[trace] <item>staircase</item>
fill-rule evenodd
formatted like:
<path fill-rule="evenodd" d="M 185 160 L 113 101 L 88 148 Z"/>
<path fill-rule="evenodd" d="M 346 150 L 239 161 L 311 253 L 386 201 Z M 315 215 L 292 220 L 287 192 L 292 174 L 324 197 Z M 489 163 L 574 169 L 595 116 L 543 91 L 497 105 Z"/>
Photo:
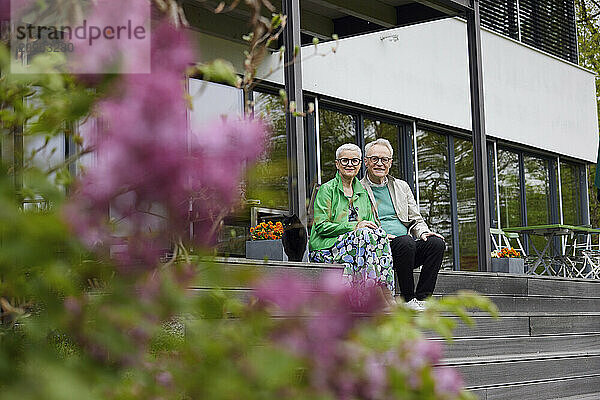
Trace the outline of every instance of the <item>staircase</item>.
<path fill-rule="evenodd" d="M 486 295 L 497 305 L 501 313 L 501 319 L 495 320 L 489 317 L 475 314 L 476 328 L 469 328 L 462 325 L 455 331 L 455 340 L 446 346 L 444 363 L 459 368 L 469 389 L 483 400 L 534 399 L 600 399 L 600 281 L 551 277 L 539 277 L 507 274 L 456 272 L 441 272 L 436 289 L 436 295 L 450 294 L 460 289 L 471 289 Z"/>
<path fill-rule="evenodd" d="M 467 387 L 482 400 L 546 400 L 600 400 L 600 281 L 551 277 L 539 277 L 508 274 L 440 271 L 435 296 L 444 296 L 463 289 L 473 290 L 488 296 L 500 309 L 501 319 L 494 319 L 484 314 L 474 312 L 475 328 L 458 323 L 453 343 L 445 344 L 445 357 L 442 364 L 454 366 L 461 371 Z M 293 272 L 315 279 L 324 272 L 332 269 L 341 271 L 340 267 L 332 265 L 272 261 L 266 262 L 242 259 L 218 259 L 219 267 L 236 273 L 242 280 L 257 273 L 271 275 Z M 240 297 L 249 297 L 250 288 L 232 281 L 228 282 L 212 282 L 208 285 L 224 287 L 229 291 L 236 291 Z M 444 340 L 432 335 L 432 340 Z"/>

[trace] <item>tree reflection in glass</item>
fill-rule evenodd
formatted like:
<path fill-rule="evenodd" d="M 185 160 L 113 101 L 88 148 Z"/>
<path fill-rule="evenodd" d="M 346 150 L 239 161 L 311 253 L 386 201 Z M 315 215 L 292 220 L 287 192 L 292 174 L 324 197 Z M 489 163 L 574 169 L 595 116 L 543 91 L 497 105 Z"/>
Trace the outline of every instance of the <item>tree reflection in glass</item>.
<path fill-rule="evenodd" d="M 267 152 L 250 172 L 246 199 L 260 200 L 260 207 L 266 207 L 287 210 L 289 206 L 288 187 L 287 144 L 284 106 L 279 96 L 263 93 L 254 92 L 254 115 L 265 120 L 271 129 Z"/>
<path fill-rule="evenodd" d="M 454 138 L 455 165 L 456 175 L 457 203 L 457 212 L 459 235 L 460 270 L 465 270 L 478 271 L 477 258 L 477 241 L 475 212 L 476 208 L 475 195 L 474 167 L 473 162 L 473 146 L 471 141 L 458 138 Z"/>
<path fill-rule="evenodd" d="M 548 165 L 548 161 L 537 157 L 525 155 L 523 158 L 524 166 L 526 194 L 527 216 L 527 226 L 542 225 L 550 223 L 550 185 Z M 541 250 L 546 243 L 545 238 L 538 236 L 531 236 L 530 239 L 538 250 Z"/>
<path fill-rule="evenodd" d="M 518 154 L 507 150 L 498 149 L 497 153 L 498 171 L 498 184 L 500 212 L 500 228 L 522 226 L 521 213 L 520 190 L 520 182 L 518 160 Z"/>
<path fill-rule="evenodd" d="M 355 117 L 351 115 L 341 113 L 321 108 L 319 111 L 319 126 L 320 148 L 321 182 L 324 183 L 333 178 L 336 172 L 335 163 L 335 153 L 338 147 L 345 143 L 356 143 L 356 132 Z"/>
<path fill-rule="evenodd" d="M 548 166 L 547 160 L 531 156 L 525 155 L 524 158 L 525 183 L 526 189 L 527 215 L 527 225 L 540 225 L 550 223 L 550 204 L 550 186 Z"/>
<path fill-rule="evenodd" d="M 563 219 L 563 223 L 569 225 L 579 225 L 582 223 L 581 216 L 580 190 L 579 181 L 579 167 L 575 164 L 565 162 L 561 161 L 560 166 L 560 173 Z"/>
<path fill-rule="evenodd" d="M 422 215 L 430 229 L 444 236 L 446 243 L 446 249 L 442 266 L 451 268 L 453 264 L 452 247 L 452 231 L 450 197 L 450 186 L 448 162 L 448 146 L 447 137 L 430 131 L 417 130 L 417 150 L 420 210 Z"/>
<path fill-rule="evenodd" d="M 588 185 L 589 206 L 590 218 L 590 223 L 592 227 L 596 228 L 600 227 L 600 204 L 597 199 L 597 193 L 598 189 L 595 185 L 595 181 L 596 171 L 597 166 L 595 164 L 591 164 L 587 167 L 588 179 L 587 177 Z M 599 235 L 592 235 L 592 239 L 593 243 L 597 244 L 599 239 Z"/>
<path fill-rule="evenodd" d="M 398 126 L 393 124 L 386 123 L 378 120 L 364 119 L 364 134 L 365 144 L 366 144 L 380 138 L 387 139 L 392 145 L 394 150 L 393 161 L 389 174 L 395 177 L 400 177 L 400 172 L 398 163 L 396 162 L 400 153 L 400 147 L 398 141 Z"/>

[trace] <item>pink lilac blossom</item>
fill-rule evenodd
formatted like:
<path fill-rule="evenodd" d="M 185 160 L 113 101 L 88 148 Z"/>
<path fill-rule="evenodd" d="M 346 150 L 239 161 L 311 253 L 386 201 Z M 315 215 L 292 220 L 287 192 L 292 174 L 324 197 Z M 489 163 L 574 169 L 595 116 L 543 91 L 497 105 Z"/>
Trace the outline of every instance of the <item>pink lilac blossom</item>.
<path fill-rule="evenodd" d="M 34 2 L 34 0 L 0 0 L 0 21 L 5 21 L 14 20 L 22 17 L 25 12 L 29 11 L 29 10 Z"/>
<path fill-rule="evenodd" d="M 442 349 L 439 342 L 420 338 L 407 341 L 397 348 L 380 353 L 371 349 L 362 348 L 350 339 L 354 331 L 366 317 L 379 314 L 385 305 L 379 287 L 365 278 L 354 279 L 350 284 L 338 273 L 327 273 L 314 282 L 295 275 L 286 275 L 264 280 L 258 284 L 256 292 L 260 304 L 277 305 L 287 316 L 275 332 L 273 339 L 283 347 L 308 361 L 310 367 L 308 378 L 311 385 L 317 392 L 336 399 L 375 399 L 390 398 L 390 379 L 405 379 L 409 389 L 417 392 L 422 390 L 424 374 L 429 374 L 432 368 L 441 361 Z M 435 369 L 435 392 L 442 399 L 454 399 L 460 392 L 462 381 L 456 371 L 449 368 Z"/>
<path fill-rule="evenodd" d="M 438 367 L 434 370 L 435 384 L 435 393 L 442 399 L 453 398 L 459 394 L 464 384 L 463 380 L 459 373 L 455 369 L 447 367 Z"/>
<path fill-rule="evenodd" d="M 113 257 L 119 265 L 128 268 L 153 268 L 159 256 L 169 248 L 172 240 L 180 239 L 187 240 L 190 221 L 202 222 L 204 229 L 198 229 L 194 238 L 196 245 L 207 246 L 211 244 L 216 234 L 215 224 L 223 211 L 229 211 L 239 198 L 238 188 L 244 167 L 258 157 L 264 150 L 266 127 L 260 120 L 218 121 L 199 132 L 188 133 L 183 77 L 185 69 L 195 59 L 191 47 L 183 33 L 163 22 L 152 34 L 152 74 L 125 74 L 111 97 L 99 104 L 97 111 L 102 127 L 91 143 L 97 154 L 97 165 L 90 168 L 77 184 L 76 191 L 65 210 L 66 218 L 85 244 L 98 248 L 111 248 Z M 193 208 L 190 214 L 190 202 L 193 198 Z M 109 209 L 112 220 L 107 218 Z"/>
<path fill-rule="evenodd" d="M 362 390 L 368 398 L 377 398 L 368 396 L 382 392 L 386 383 L 381 364 L 373 364 L 379 360 L 369 360 L 361 373 L 357 374 L 350 371 L 353 366 L 360 365 L 362 355 L 343 343 L 366 314 L 373 315 L 382 311 L 385 303 L 378 286 L 356 279 L 350 284 L 338 273 L 325 274 L 316 284 L 299 277 L 290 275 L 269 279 L 259 284 L 256 294 L 260 303 L 268 303 L 278 305 L 282 311 L 289 313 L 293 312 L 302 318 L 278 329 L 274 339 L 292 351 L 310 360 L 311 368 L 310 381 L 317 390 L 334 393 L 338 399 L 349 399 Z"/>
<path fill-rule="evenodd" d="M 85 25 L 88 31 L 85 37 L 81 35 L 73 35 L 70 41 L 73 45 L 74 52 L 69 54 L 69 70 L 76 74 L 101 73 L 150 73 L 151 36 L 150 27 L 150 2 L 146 0 L 97 0 L 92 9 L 85 19 Z M 121 30 L 117 27 L 126 27 L 126 30 Z M 82 20 L 77 27 L 84 25 Z M 99 30 L 92 32 L 92 28 Z M 95 39 L 91 40 L 92 35 Z"/>
<path fill-rule="evenodd" d="M 436 341 L 424 339 L 419 339 L 409 343 L 407 347 L 407 352 L 410 357 L 408 361 L 411 368 L 416 369 L 420 369 L 426 366 L 438 364 L 441 359 L 442 349 L 441 345 Z"/>

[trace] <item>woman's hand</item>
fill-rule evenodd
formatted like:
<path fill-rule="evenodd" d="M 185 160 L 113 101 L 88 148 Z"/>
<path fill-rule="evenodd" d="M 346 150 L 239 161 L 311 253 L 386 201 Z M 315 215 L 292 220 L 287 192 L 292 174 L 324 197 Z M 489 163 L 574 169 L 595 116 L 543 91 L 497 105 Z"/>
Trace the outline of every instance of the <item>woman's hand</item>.
<path fill-rule="evenodd" d="M 364 220 L 359 222 L 358 222 L 355 228 L 355 230 L 359 229 L 364 228 L 378 229 L 378 225 L 371 221 Z"/>

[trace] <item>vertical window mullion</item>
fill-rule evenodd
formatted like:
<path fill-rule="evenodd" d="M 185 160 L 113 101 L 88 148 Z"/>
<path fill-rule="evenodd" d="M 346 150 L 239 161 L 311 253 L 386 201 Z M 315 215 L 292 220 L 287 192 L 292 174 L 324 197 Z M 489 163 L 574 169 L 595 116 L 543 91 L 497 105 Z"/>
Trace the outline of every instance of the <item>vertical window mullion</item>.
<path fill-rule="evenodd" d="M 557 176 L 556 171 L 554 167 L 555 159 L 548 159 L 547 166 L 548 164 L 548 172 L 550 195 L 550 205 L 549 215 L 550 223 L 560 223 L 560 218 L 558 214 L 558 208 L 559 208 L 557 196 L 558 191 L 557 188 Z"/>
<path fill-rule="evenodd" d="M 523 152 L 519 151 L 518 153 L 519 173 L 520 189 L 521 211 L 521 226 L 527 226 L 527 217 L 526 194 L 525 177 Z M 528 235 L 525 235 L 524 240 L 524 249 L 528 254 L 529 250 L 529 246 Z"/>
<path fill-rule="evenodd" d="M 398 161 L 402 163 L 403 167 L 404 179 L 409 185 L 415 194 L 416 196 L 416 190 L 414 164 L 414 159 L 413 155 L 416 150 L 413 144 L 412 138 L 416 134 L 414 133 L 412 123 L 402 124 L 401 137 L 401 144 L 402 142 L 401 150 L 402 154 L 398 154 L 402 159 Z"/>
<path fill-rule="evenodd" d="M 356 131 L 356 143 L 361 149 L 363 156 L 366 156 L 365 149 L 364 126 L 364 118 L 363 114 L 359 114 L 355 117 Z M 361 168 L 359 174 L 359 179 L 362 179 L 365 175 L 366 171 L 364 162 L 361 162 Z"/>
<path fill-rule="evenodd" d="M 413 135 L 414 157 L 415 175 L 414 173 L 415 181 L 415 193 L 417 206 L 418 206 L 420 210 L 420 205 L 419 182 L 419 174 L 418 159 L 418 155 L 417 136 L 416 121 L 413 121 L 412 125 Z"/>
<path fill-rule="evenodd" d="M 559 155 L 557 158 L 557 171 L 558 177 L 557 175 L 558 189 L 558 201 L 559 215 L 559 219 L 560 225 L 564 223 L 563 205 L 562 182 L 562 178 L 561 161 Z"/>
<path fill-rule="evenodd" d="M 307 197 L 310 198 L 315 182 L 319 181 L 317 146 L 318 148 L 318 139 L 316 139 L 316 130 L 318 125 L 316 111 L 307 114 L 305 128 L 306 132 L 305 147 L 306 173 L 307 191 Z M 309 104 L 308 97 L 303 104 Z M 313 102 L 316 103 L 316 98 Z"/>
<path fill-rule="evenodd" d="M 316 171 L 317 171 L 316 175 L 317 183 L 320 184 L 322 183 L 321 158 L 320 133 L 320 119 L 319 112 L 320 114 L 319 105 L 319 100 L 316 96 L 314 102 L 315 109 L 314 113 L 315 121 L 315 131 L 316 153 Z"/>
<path fill-rule="evenodd" d="M 579 166 L 579 178 L 581 198 L 582 222 L 583 225 L 589 225 L 590 223 L 589 200 L 588 187 L 588 175 L 586 166 Z"/>
<path fill-rule="evenodd" d="M 452 135 L 448 135 L 447 145 L 450 186 L 450 194 L 451 216 L 452 226 L 454 270 L 460 270 L 459 237 L 458 215 L 457 204 L 456 172 L 454 142 L 454 138 Z"/>

